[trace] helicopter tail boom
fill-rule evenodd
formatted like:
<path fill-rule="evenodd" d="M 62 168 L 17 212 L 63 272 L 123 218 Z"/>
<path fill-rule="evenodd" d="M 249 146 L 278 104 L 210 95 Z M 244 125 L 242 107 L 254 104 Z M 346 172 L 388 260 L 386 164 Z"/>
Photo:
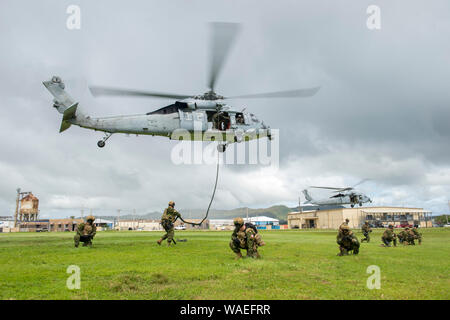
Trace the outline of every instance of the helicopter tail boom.
<path fill-rule="evenodd" d="M 44 81 L 43 84 L 47 89 L 54 97 L 54 106 L 63 116 L 60 128 L 60 132 L 67 130 L 71 125 L 70 119 L 75 119 L 78 105 L 78 103 L 64 90 L 65 86 L 61 79 L 55 75 L 50 81 Z"/>
<path fill-rule="evenodd" d="M 313 199 L 309 194 L 307 190 L 308 189 L 306 189 L 302 191 L 305 197 L 305 199 L 308 201 L 304 202 L 307 204 L 312 202 L 310 201 L 313 201 Z"/>

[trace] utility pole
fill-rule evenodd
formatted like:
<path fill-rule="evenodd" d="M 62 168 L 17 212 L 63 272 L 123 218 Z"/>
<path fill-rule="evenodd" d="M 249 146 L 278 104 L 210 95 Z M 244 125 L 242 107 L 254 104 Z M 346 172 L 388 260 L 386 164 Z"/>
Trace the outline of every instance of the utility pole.
<path fill-rule="evenodd" d="M 447 224 L 449 224 L 448 215 L 449 217 L 448 213 L 446 216 L 447 222 Z M 450 208 L 450 199 L 448 202 L 449 210 Z"/>
<path fill-rule="evenodd" d="M 117 212 L 117 226 L 119 229 L 120 232 L 120 223 L 119 225 L 120 219 L 120 213 L 121 209 L 118 209 Z"/>
<path fill-rule="evenodd" d="M 15 213 L 14 216 L 14 226 L 16 229 L 17 225 L 17 222 L 19 207 L 20 194 L 21 190 L 19 187 L 17 190 L 16 207 Z"/>
<path fill-rule="evenodd" d="M 246 211 L 246 221 L 249 222 L 249 220 L 247 219 L 249 219 L 248 215 L 248 211 L 249 211 L 247 206 Z"/>
<path fill-rule="evenodd" d="M 81 209 L 81 219 L 83 219 L 84 215 L 84 209 Z"/>
<path fill-rule="evenodd" d="M 301 197 L 299 195 L 299 213 L 302 213 L 301 201 Z"/>

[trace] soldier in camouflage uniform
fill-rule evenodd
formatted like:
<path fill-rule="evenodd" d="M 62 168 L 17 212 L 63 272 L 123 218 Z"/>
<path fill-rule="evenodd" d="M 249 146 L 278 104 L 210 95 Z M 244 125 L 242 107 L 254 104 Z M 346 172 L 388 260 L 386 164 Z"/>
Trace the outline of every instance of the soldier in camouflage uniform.
<path fill-rule="evenodd" d="M 396 239 L 397 237 L 394 231 L 394 227 L 393 225 L 389 225 L 389 226 L 384 232 L 381 239 L 383 243 L 382 246 L 391 247 L 390 243 L 393 242 L 394 246 L 398 245 Z"/>
<path fill-rule="evenodd" d="M 407 227 L 399 233 L 398 236 L 397 236 L 400 243 L 401 244 L 405 245 L 409 244 L 409 239 L 410 237 L 409 228 Z"/>
<path fill-rule="evenodd" d="M 74 237 L 74 241 L 75 247 L 79 246 L 80 241 L 83 242 L 83 246 L 87 246 L 92 247 L 92 240 L 96 234 L 96 227 L 94 223 L 95 219 L 95 217 L 91 216 L 91 215 L 86 218 L 87 222 L 85 223 L 80 223 L 77 227 L 76 235 Z"/>
<path fill-rule="evenodd" d="M 370 232 L 372 232 L 371 228 L 368 222 L 366 221 L 364 225 L 362 227 L 362 232 L 365 238 L 362 239 L 361 242 L 367 241 L 368 244 L 370 241 Z"/>
<path fill-rule="evenodd" d="M 170 246 L 174 236 L 174 224 L 177 219 L 181 217 L 180 213 L 174 209 L 175 203 L 171 200 L 168 205 L 168 208 L 165 209 L 161 219 L 161 224 L 166 232 L 166 233 L 162 238 L 157 241 L 158 245 L 162 245 L 161 244 L 163 240 L 167 239 L 168 246 Z"/>
<path fill-rule="evenodd" d="M 422 241 L 422 235 L 418 230 L 417 225 L 414 225 L 414 226 L 410 231 L 413 237 L 412 244 L 415 244 L 414 241 L 416 239 L 418 240 L 418 244 L 421 245 Z"/>
<path fill-rule="evenodd" d="M 235 229 L 232 235 L 230 245 L 231 250 L 236 253 L 236 259 L 242 258 L 241 249 L 247 249 L 247 257 L 256 258 L 261 258 L 257 250 L 259 246 L 263 246 L 266 244 L 262 240 L 256 229 L 252 224 L 246 223 L 244 225 L 244 220 L 241 218 L 235 218 L 234 221 Z"/>
<path fill-rule="evenodd" d="M 342 231 L 342 229 L 344 226 L 348 226 L 349 222 L 349 220 L 347 217 L 344 222 L 340 225 L 339 230 L 340 234 Z"/>
<path fill-rule="evenodd" d="M 338 233 L 338 237 L 342 237 L 343 235 L 343 228 L 344 230 L 347 226 L 348 228 L 349 219 L 347 218 L 339 227 Z"/>
<path fill-rule="evenodd" d="M 359 251 L 360 244 L 357 238 L 353 233 L 348 226 L 349 225 L 342 225 L 340 229 L 340 231 L 337 236 L 337 244 L 339 245 L 340 253 L 338 253 L 338 256 L 348 255 L 351 250 L 354 255 L 358 255 Z"/>

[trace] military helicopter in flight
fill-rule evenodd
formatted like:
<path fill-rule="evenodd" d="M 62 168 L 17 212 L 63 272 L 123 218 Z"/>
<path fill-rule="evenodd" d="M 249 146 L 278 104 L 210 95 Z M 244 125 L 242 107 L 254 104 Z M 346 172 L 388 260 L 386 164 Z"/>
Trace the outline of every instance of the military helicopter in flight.
<path fill-rule="evenodd" d="M 209 91 L 201 95 L 176 94 L 95 86 L 90 86 L 91 93 L 95 96 L 123 96 L 168 98 L 176 100 L 169 105 L 148 113 L 139 115 L 124 115 L 109 117 L 92 118 L 78 110 L 78 103 L 65 90 L 65 86 L 61 78 L 54 76 L 51 80 L 42 82 L 54 97 L 53 106 L 63 115 L 60 132 L 67 130 L 72 125 L 77 125 L 83 128 L 106 132 L 104 138 L 97 143 L 98 147 L 103 148 L 112 134 L 119 133 L 142 135 L 163 136 L 178 140 L 189 140 L 218 141 L 218 151 L 224 152 L 228 143 L 240 142 L 267 137 L 272 140 L 271 128 L 252 113 L 246 112 L 244 108 L 237 108 L 227 104 L 225 100 L 232 99 L 298 97 L 311 97 L 318 91 L 319 87 L 294 90 L 224 97 L 215 92 L 217 79 L 240 28 L 239 24 L 233 23 L 211 23 L 211 57 L 208 84 Z"/>
<path fill-rule="evenodd" d="M 364 194 L 360 192 L 354 190 L 353 188 L 369 179 L 365 179 L 351 187 L 340 188 L 332 187 L 325 187 L 311 186 L 308 188 L 314 188 L 334 190 L 333 193 L 336 193 L 329 198 L 321 199 L 314 199 L 309 195 L 307 188 L 302 191 L 307 201 L 304 203 L 309 204 L 313 204 L 321 206 L 342 205 L 346 205 L 350 204 L 352 208 L 356 205 L 362 206 L 362 204 L 368 202 L 372 203 L 372 200 Z"/>

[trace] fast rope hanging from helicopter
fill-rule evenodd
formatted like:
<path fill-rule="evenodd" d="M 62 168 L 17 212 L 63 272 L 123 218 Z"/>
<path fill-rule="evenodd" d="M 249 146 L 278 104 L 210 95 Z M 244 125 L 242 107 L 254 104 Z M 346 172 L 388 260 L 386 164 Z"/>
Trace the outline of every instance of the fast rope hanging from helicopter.
<path fill-rule="evenodd" d="M 207 218 L 208 217 L 211 205 L 214 199 L 215 194 L 217 186 L 219 173 L 220 159 L 220 152 L 217 152 L 218 155 L 217 160 L 216 175 L 215 180 L 215 184 L 213 190 L 212 196 L 209 203 L 206 213 L 205 217 L 199 222 L 198 223 L 186 221 L 180 216 L 180 220 L 185 223 L 190 224 L 196 226 L 200 226 Z"/>

